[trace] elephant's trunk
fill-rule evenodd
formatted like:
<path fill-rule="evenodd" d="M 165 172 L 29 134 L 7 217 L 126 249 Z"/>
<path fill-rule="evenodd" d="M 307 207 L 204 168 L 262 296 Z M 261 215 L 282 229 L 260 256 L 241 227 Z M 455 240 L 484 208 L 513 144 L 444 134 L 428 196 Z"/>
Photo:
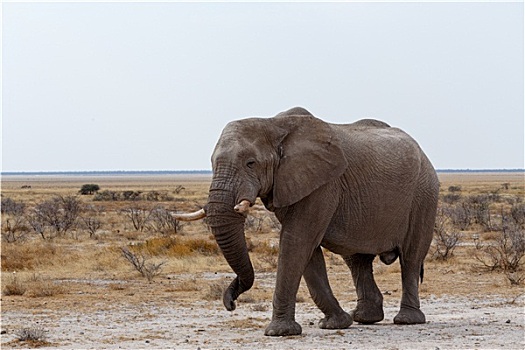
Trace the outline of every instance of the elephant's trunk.
<path fill-rule="evenodd" d="M 206 209 L 207 222 L 210 227 L 221 250 L 229 265 L 237 275 L 230 285 L 225 291 L 223 297 L 223 302 L 227 310 L 232 311 L 235 309 L 235 301 L 240 294 L 248 290 L 252 287 L 254 280 L 254 271 L 248 253 L 244 232 L 244 225 L 245 217 L 234 209 L 236 199 L 233 191 L 217 188 L 217 184 L 214 180 L 210 189 L 209 199 Z"/>

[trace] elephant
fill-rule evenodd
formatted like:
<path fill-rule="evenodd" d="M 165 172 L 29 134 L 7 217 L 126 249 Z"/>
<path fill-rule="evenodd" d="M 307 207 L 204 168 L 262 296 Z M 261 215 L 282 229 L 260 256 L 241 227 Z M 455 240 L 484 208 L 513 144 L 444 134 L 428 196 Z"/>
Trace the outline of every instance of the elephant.
<path fill-rule="evenodd" d="M 325 317 L 319 321 L 319 327 L 325 329 L 345 329 L 353 323 L 371 324 L 384 320 L 383 297 L 373 277 L 373 261 L 376 256 L 389 265 L 399 258 L 401 268 L 402 294 L 399 311 L 393 320 L 396 325 L 426 323 L 425 314 L 420 310 L 419 283 L 423 281 L 424 261 L 432 240 L 438 200 L 439 184 L 435 169 L 416 141 L 403 131 L 378 120 L 365 119 L 349 124 L 335 124 L 322 121 L 303 108 L 295 107 L 269 118 L 248 118 L 230 122 L 224 128 L 211 157 L 213 172 L 207 204 L 199 212 L 175 215 L 178 220 L 195 220 L 205 217 L 224 256 L 236 276 L 224 293 L 223 302 L 226 309 L 232 311 L 240 294 L 250 289 L 254 282 L 254 270 L 249 256 L 244 233 L 245 216 L 258 197 L 268 210 L 274 212 L 281 225 L 278 259 L 272 318 L 264 333 L 269 336 L 300 335 L 303 329 L 295 320 L 295 304 L 300 281 L 303 276 L 313 300 Z M 335 297 L 329 284 L 322 247 L 341 256 L 350 269 L 357 296 L 357 306 L 349 313 L 344 311 Z"/>

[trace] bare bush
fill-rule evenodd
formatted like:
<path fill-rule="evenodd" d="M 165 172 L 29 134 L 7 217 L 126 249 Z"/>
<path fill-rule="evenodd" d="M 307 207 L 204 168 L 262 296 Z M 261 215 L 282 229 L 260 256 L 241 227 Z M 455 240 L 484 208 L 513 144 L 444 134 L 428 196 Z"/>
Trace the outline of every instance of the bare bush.
<path fill-rule="evenodd" d="M 124 246 L 121 250 L 123 257 L 144 277 L 150 282 L 154 279 L 153 278 L 160 274 L 162 267 L 167 262 L 162 262 L 156 263 L 148 262 L 146 257 L 144 255 L 132 252 Z"/>
<path fill-rule="evenodd" d="M 66 291 L 62 285 L 57 284 L 50 280 L 38 280 L 31 284 L 30 296 L 39 298 L 44 297 L 51 297 L 57 295 L 62 294 Z"/>
<path fill-rule="evenodd" d="M 32 211 L 26 215 L 26 220 L 32 230 L 37 234 L 39 234 L 44 240 L 46 237 L 46 232 L 48 231 L 48 227 L 44 219 L 40 214 L 39 216 L 39 212 L 35 210 Z"/>
<path fill-rule="evenodd" d="M 525 226 L 525 203 L 521 203 L 517 204 L 514 204 L 511 208 L 510 213 L 512 218 L 516 224 L 517 225 L 522 228 Z"/>
<path fill-rule="evenodd" d="M 120 193 L 113 191 L 107 190 L 102 191 L 96 192 L 93 198 L 94 201 L 117 201 L 121 200 L 120 197 Z"/>
<path fill-rule="evenodd" d="M 18 341 L 25 342 L 46 342 L 47 337 L 46 332 L 46 331 L 43 327 L 39 326 L 34 326 L 36 327 L 25 327 L 20 329 L 15 333 L 18 340 Z"/>
<path fill-rule="evenodd" d="M 25 204 L 22 202 L 15 201 L 10 198 L 2 198 L 1 207 L 2 216 L 1 233 L 3 240 L 10 243 L 22 240 L 24 239 L 28 231 L 30 230 L 25 219 Z"/>
<path fill-rule="evenodd" d="M 16 275 L 16 273 L 13 273 L 11 280 L 3 285 L 2 294 L 5 296 L 12 296 L 14 295 L 19 296 L 24 294 L 27 290 L 26 286 L 20 282 Z"/>
<path fill-rule="evenodd" d="M 503 217 L 503 230 L 493 244 L 476 244 L 477 251 L 474 257 L 486 268 L 490 270 L 500 270 L 509 275 L 522 270 L 525 259 L 525 231 L 512 224 L 508 223 L 505 217 Z"/>
<path fill-rule="evenodd" d="M 56 236 L 63 236 L 77 225 L 78 219 L 82 211 L 81 203 L 77 197 L 73 196 L 57 196 L 36 205 L 29 217 L 30 224 L 33 229 L 41 234 L 44 239 L 43 233 L 45 230 L 42 226 L 48 226 L 54 231 Z"/>
<path fill-rule="evenodd" d="M 461 195 L 456 193 L 448 193 L 444 195 L 443 194 L 442 200 L 444 203 L 451 204 L 457 203 L 461 199 Z"/>
<path fill-rule="evenodd" d="M 445 207 L 443 207 L 442 211 L 442 215 L 447 217 L 450 221 L 453 226 L 460 230 L 466 230 L 471 224 L 472 219 L 471 212 L 468 206 L 464 203 L 457 203 L 457 204 Z"/>
<path fill-rule="evenodd" d="M 122 210 L 121 213 L 129 219 L 130 219 L 135 230 L 142 232 L 148 224 L 151 215 L 151 211 L 136 205 L 132 205 Z"/>
<path fill-rule="evenodd" d="M 105 190 L 103 191 L 96 192 L 93 198 L 94 201 L 172 201 L 175 199 L 165 191 L 156 191 L 156 190 L 147 192 L 130 190 L 120 191 Z"/>
<path fill-rule="evenodd" d="M 151 192 L 147 192 L 144 196 L 145 201 L 172 201 L 175 199 L 166 192 L 162 191 L 149 191 Z"/>
<path fill-rule="evenodd" d="M 433 241 L 434 251 L 433 249 L 432 257 L 438 260 L 448 260 L 452 256 L 454 251 L 458 245 L 460 241 L 462 236 L 460 232 L 454 231 L 450 231 L 447 227 L 447 223 L 449 219 L 444 214 L 445 210 L 442 208 L 440 208 L 436 217 L 436 221 L 435 225 Z"/>
<path fill-rule="evenodd" d="M 482 226 L 485 231 L 491 231 L 494 229 L 490 210 L 490 203 L 496 201 L 494 195 L 488 195 L 485 194 L 481 195 L 469 196 L 465 204 L 469 209 L 472 216 L 474 222 Z"/>
<path fill-rule="evenodd" d="M 103 207 L 89 206 L 84 209 L 84 213 L 80 218 L 81 222 L 81 226 L 89 233 L 90 238 L 95 237 L 97 231 L 102 228 L 102 221 L 100 220 L 100 216 L 104 209 Z"/>
<path fill-rule="evenodd" d="M 164 206 L 157 206 L 151 210 L 150 215 L 148 229 L 154 232 L 161 233 L 165 235 L 174 234 L 180 232 L 183 226 L 181 223 L 172 216 L 171 212 L 164 208 Z"/>
<path fill-rule="evenodd" d="M 0 210 L 1 214 L 23 214 L 23 213 L 25 209 L 25 205 L 23 202 L 17 201 L 14 200 L 8 197 L 4 198 L 3 196 L 1 199 Z"/>
<path fill-rule="evenodd" d="M 525 273 L 521 272 L 507 272 L 506 275 L 507 278 L 511 284 L 512 285 L 521 285 L 525 280 Z"/>

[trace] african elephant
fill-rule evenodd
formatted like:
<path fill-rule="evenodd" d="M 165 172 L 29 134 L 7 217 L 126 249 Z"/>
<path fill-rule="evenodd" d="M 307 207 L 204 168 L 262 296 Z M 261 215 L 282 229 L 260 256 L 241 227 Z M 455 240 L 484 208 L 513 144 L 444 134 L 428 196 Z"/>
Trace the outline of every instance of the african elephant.
<path fill-rule="evenodd" d="M 237 296 L 253 287 L 254 272 L 247 249 L 244 233 L 245 214 L 259 196 L 267 209 L 274 212 L 281 224 L 278 262 L 272 319 L 265 331 L 266 336 L 301 335 L 302 328 L 295 320 L 295 301 L 301 277 L 306 281 L 311 297 L 325 316 L 319 323 L 320 328 L 340 329 L 349 327 L 353 321 L 368 324 L 383 320 L 383 297 L 374 280 L 371 264 L 377 254 L 385 264 L 391 264 L 399 257 L 401 267 L 402 293 L 400 310 L 393 321 L 398 324 L 425 323 L 425 317 L 420 308 L 418 289 L 423 276 L 423 263 L 432 239 L 438 197 L 439 183 L 433 166 L 415 141 L 403 131 L 376 120 L 367 119 L 344 125 L 330 124 L 315 117 L 306 110 L 296 107 L 271 118 L 250 118 L 231 122 L 225 127 L 212 155 L 213 174 L 207 204 L 201 212 L 175 216 L 183 221 L 206 217 L 221 251 L 237 276 L 224 293 L 223 300 L 226 310 L 234 310 Z M 356 307 L 349 315 L 341 308 L 330 287 L 321 246 L 340 255 L 350 268 L 358 299 Z"/>

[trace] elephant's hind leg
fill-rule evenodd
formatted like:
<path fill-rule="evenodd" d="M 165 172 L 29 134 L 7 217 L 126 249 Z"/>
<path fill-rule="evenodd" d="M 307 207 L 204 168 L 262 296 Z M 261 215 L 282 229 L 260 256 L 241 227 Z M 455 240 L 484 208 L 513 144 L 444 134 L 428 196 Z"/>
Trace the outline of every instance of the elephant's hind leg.
<path fill-rule="evenodd" d="M 399 324 L 416 324 L 425 323 L 426 319 L 424 313 L 420 310 L 419 291 L 419 281 L 422 264 L 418 261 L 413 262 L 400 256 L 402 280 L 402 290 L 403 288 L 400 311 L 394 318 L 394 323 Z"/>
<path fill-rule="evenodd" d="M 321 247 L 317 247 L 314 251 L 303 275 L 308 287 L 311 296 L 315 303 L 326 316 L 318 322 L 321 329 L 341 329 L 348 328 L 352 323 L 352 316 L 345 312 L 340 306 L 332 292 L 327 275 L 325 263 Z"/>
<path fill-rule="evenodd" d="M 412 214 L 413 219 L 409 226 L 408 238 L 406 243 L 401 250 L 399 258 L 401 267 L 402 287 L 403 291 L 402 294 L 400 312 L 394 317 L 394 323 L 399 324 L 418 324 L 426 322 L 424 313 L 420 310 L 419 287 L 419 283 L 423 276 L 423 262 L 431 244 L 435 217 L 435 202 L 433 206 L 425 207 L 417 207 Z"/>
<path fill-rule="evenodd" d="M 374 255 L 359 254 L 355 254 L 343 258 L 351 270 L 352 276 L 357 293 L 358 299 L 356 308 L 354 309 L 353 316 L 354 321 L 365 324 L 369 324 L 378 322 L 384 319 L 383 304 L 383 297 L 374 279 L 373 274 L 372 263 L 375 257 Z"/>

